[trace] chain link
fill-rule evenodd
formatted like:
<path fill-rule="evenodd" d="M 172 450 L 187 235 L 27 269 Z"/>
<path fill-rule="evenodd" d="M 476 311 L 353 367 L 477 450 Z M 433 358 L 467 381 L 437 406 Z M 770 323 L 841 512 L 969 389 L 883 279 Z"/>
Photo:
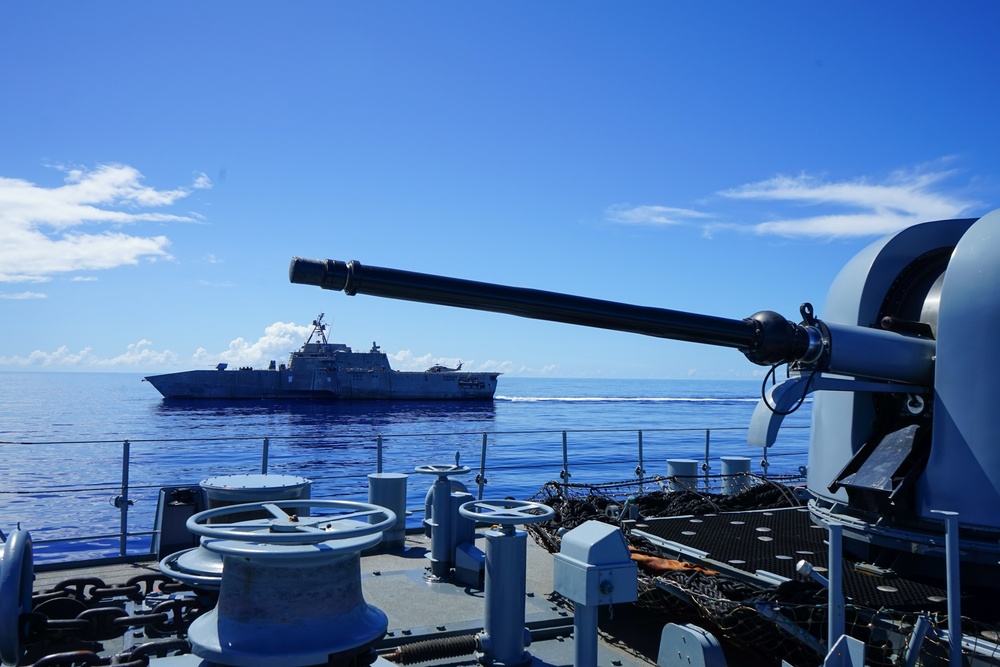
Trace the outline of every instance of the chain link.
<path fill-rule="evenodd" d="M 39 658 L 32 667 L 53 667 L 89 665 L 115 665 L 121 667 L 148 667 L 150 655 L 162 656 L 172 652 L 190 652 L 190 646 L 185 637 L 190 624 L 199 616 L 213 607 L 216 601 L 210 596 L 197 593 L 159 573 L 148 573 L 132 577 L 126 583 L 109 585 L 97 577 L 68 578 L 50 589 L 32 595 L 32 611 L 24 613 L 19 617 L 18 632 L 25 645 L 46 643 L 53 647 L 72 645 L 79 642 L 100 642 L 122 637 L 131 629 L 142 628 L 144 636 L 161 640 L 149 642 L 108 658 L 88 650 L 74 650 L 55 653 Z M 129 605 L 149 607 L 128 613 Z"/>

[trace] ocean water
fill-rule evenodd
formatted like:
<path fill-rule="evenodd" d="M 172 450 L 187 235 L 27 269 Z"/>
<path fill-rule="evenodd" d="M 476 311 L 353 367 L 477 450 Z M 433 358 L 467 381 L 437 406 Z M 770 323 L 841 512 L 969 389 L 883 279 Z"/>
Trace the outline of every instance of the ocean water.
<path fill-rule="evenodd" d="M 119 532 L 121 515 L 113 501 L 121 494 L 124 450 L 128 450 L 129 532 L 151 531 L 159 487 L 195 483 L 215 475 L 261 473 L 267 439 L 266 471 L 310 478 L 312 498 L 367 501 L 367 475 L 376 471 L 380 452 L 383 471 L 411 473 L 420 465 L 460 463 L 473 469 L 459 478 L 475 495 L 485 446 L 484 498 L 528 498 L 563 470 L 563 442 L 571 481 L 585 484 L 634 479 L 640 459 L 646 475 L 665 474 L 668 458 L 705 460 L 707 439 L 709 473 L 719 473 L 721 456 L 749 456 L 753 472 L 762 473 L 762 450 L 746 445 L 746 429 L 762 389 L 758 381 L 713 381 L 502 378 L 493 403 L 417 402 L 167 402 L 138 375 L 110 373 L 0 373 L 0 532 L 19 525 L 30 530 L 36 543 L 36 563 L 88 555 L 117 555 L 118 538 L 102 537 Z M 806 464 L 810 402 L 786 419 L 777 443 L 768 451 L 768 474 L 791 473 Z M 419 522 L 432 475 L 410 474 L 407 505 Z M 148 550 L 148 535 L 129 539 L 129 552 Z"/>

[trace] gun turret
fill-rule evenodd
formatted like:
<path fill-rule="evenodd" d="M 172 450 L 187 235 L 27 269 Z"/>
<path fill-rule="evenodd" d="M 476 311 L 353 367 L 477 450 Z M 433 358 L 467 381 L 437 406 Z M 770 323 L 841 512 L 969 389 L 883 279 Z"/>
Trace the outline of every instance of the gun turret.
<path fill-rule="evenodd" d="M 808 472 L 811 511 L 817 520 L 843 522 L 849 546 L 874 559 L 878 549 L 897 554 L 933 553 L 940 546 L 940 510 L 959 512 L 963 531 L 963 561 L 985 566 L 984 580 L 994 583 L 1000 535 L 1000 449 L 996 448 L 995 385 L 1000 372 L 995 330 L 1000 318 L 1000 300 L 993 294 L 1000 281 L 1000 210 L 976 219 L 945 220 L 915 225 L 871 244 L 843 267 L 826 296 L 822 321 L 804 304 L 799 324 L 766 310 L 743 319 L 731 319 L 377 267 L 332 260 L 293 259 L 289 268 L 290 281 L 346 292 L 475 309 L 739 349 L 756 365 L 790 364 L 790 379 L 768 388 L 750 423 L 748 443 L 771 446 L 783 416 L 814 391 Z"/>
<path fill-rule="evenodd" d="M 617 302 L 527 288 L 522 288 L 366 265 L 353 261 L 303 259 L 295 257 L 289 266 L 289 281 L 352 294 L 362 294 L 487 311 L 738 349 L 758 365 L 798 364 L 801 368 L 816 368 L 834 373 L 913 384 L 929 384 L 933 376 L 933 340 L 877 329 L 827 325 L 813 318 L 811 305 L 805 304 L 802 309 L 803 323 L 797 324 L 772 311 L 761 311 L 741 320 Z"/>

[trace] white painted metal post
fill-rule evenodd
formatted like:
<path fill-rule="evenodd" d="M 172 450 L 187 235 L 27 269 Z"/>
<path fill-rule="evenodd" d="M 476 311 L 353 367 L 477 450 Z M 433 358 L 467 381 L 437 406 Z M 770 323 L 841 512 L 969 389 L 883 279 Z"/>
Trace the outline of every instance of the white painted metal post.
<path fill-rule="evenodd" d="M 961 645 L 962 641 L 960 596 L 961 592 L 959 571 L 960 567 L 958 523 L 958 513 L 953 511 L 931 510 L 931 512 L 943 516 L 945 524 L 945 539 L 948 627 L 950 650 L 950 664 L 954 667 L 961 667 L 962 663 Z"/>
<path fill-rule="evenodd" d="M 829 523 L 829 539 L 828 562 L 829 566 L 828 615 L 828 647 L 833 647 L 844 633 L 845 627 L 845 606 L 843 592 L 842 525 L 838 523 Z"/>

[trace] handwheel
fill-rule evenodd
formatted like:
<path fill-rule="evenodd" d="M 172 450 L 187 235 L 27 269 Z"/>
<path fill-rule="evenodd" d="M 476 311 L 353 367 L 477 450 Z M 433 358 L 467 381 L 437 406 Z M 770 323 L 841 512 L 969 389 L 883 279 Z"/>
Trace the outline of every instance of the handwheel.
<path fill-rule="evenodd" d="M 517 500 L 479 500 L 465 503 L 460 506 L 459 511 L 462 516 L 471 519 L 490 522 L 502 525 L 520 525 L 536 523 L 551 519 L 554 515 L 554 510 L 546 505 L 529 501 Z"/>
<path fill-rule="evenodd" d="M 31 611 L 32 589 L 34 577 L 32 541 L 28 531 L 18 528 L 12 532 L 3 545 L 3 549 L 0 553 L 0 661 L 5 666 L 16 666 L 23 653 L 21 646 L 20 617 L 22 613 Z"/>
<path fill-rule="evenodd" d="M 415 473 L 428 474 L 441 476 L 466 474 L 470 472 L 470 467 L 456 464 L 429 464 L 415 467 Z"/>
<path fill-rule="evenodd" d="M 383 532 L 395 523 L 396 515 L 389 509 L 373 504 L 349 501 L 304 499 L 249 503 L 210 509 L 191 516 L 186 523 L 186 528 L 196 535 L 224 540 L 241 541 L 272 545 L 304 545 L 359 537 Z M 261 519 L 229 524 L 204 524 L 208 519 L 262 509 L 271 514 L 273 519 Z M 284 511 L 285 507 L 329 510 L 334 513 L 320 515 L 302 516 Z M 367 523 L 368 517 L 384 517 L 376 523 Z"/>

